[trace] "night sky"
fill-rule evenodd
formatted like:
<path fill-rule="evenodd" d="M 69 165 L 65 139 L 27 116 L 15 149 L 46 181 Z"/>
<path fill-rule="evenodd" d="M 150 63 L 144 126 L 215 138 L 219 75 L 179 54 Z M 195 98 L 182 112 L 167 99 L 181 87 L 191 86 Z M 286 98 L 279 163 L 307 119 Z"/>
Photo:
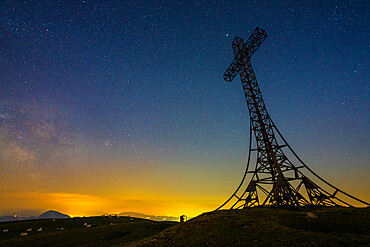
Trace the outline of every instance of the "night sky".
<path fill-rule="evenodd" d="M 38 212 L 48 209 L 60 210 L 71 215 L 93 215 L 126 211 L 178 216 L 183 213 L 192 216 L 217 208 L 235 189 L 242 177 L 247 156 L 249 137 L 249 115 L 239 77 L 230 83 L 223 81 L 223 74 L 233 59 L 231 43 L 235 36 L 247 39 L 256 26 L 266 30 L 268 37 L 252 57 L 252 62 L 268 111 L 279 129 L 293 148 L 310 167 L 332 183 L 366 201 L 370 201 L 369 132 L 369 64 L 370 37 L 369 21 L 370 5 L 368 1 L 120 1 L 27 1 L 5 0 L 0 2 L 0 214 L 24 210 Z"/>

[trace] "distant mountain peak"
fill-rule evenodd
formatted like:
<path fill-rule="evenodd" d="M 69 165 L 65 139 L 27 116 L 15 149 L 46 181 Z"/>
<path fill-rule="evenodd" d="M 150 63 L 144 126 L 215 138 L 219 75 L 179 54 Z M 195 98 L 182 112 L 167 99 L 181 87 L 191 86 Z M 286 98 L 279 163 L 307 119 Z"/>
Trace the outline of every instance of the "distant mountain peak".
<path fill-rule="evenodd" d="M 42 219 L 57 218 L 71 218 L 70 216 L 59 212 L 54 210 L 51 210 L 47 211 L 38 216 L 38 218 Z"/>

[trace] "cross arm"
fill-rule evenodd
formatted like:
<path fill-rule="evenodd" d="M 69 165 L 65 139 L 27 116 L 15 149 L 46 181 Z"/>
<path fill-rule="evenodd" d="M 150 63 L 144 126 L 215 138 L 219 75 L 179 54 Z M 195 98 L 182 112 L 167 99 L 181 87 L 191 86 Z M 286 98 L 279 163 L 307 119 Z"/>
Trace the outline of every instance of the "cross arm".
<path fill-rule="evenodd" d="M 232 44 L 235 58 L 228 68 L 224 74 L 224 80 L 231 82 L 235 77 L 239 71 L 238 61 L 239 61 L 242 56 L 250 58 L 266 38 L 267 34 L 263 29 L 256 27 L 255 29 L 248 39 L 247 42 L 244 43 L 242 38 L 236 37 L 233 42 Z"/>
<path fill-rule="evenodd" d="M 230 65 L 226 71 L 223 76 L 225 81 L 231 82 L 235 77 L 239 71 L 239 68 L 238 63 L 236 59 L 234 59 L 232 63 Z"/>
<path fill-rule="evenodd" d="M 267 37 L 267 33 L 262 29 L 257 27 L 255 29 L 248 39 L 247 42 L 245 42 L 243 49 L 246 53 L 247 58 L 248 57 L 251 57 L 254 53 L 256 51 L 266 38 Z"/>

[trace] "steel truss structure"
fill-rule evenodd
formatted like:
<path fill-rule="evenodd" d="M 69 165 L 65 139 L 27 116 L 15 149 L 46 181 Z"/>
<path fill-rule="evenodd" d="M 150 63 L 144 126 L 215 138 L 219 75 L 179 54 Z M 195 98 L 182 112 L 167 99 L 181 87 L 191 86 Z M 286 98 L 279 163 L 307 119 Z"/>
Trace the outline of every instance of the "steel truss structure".
<path fill-rule="evenodd" d="M 250 116 L 250 131 L 249 150 L 247 166 L 241 182 L 229 199 L 216 210 L 224 208 L 237 209 L 258 206 L 280 207 L 285 206 L 298 208 L 304 206 L 352 206 L 349 202 L 338 197 L 339 193 L 346 197 L 363 204 L 369 206 L 370 204 L 355 197 L 343 191 L 329 183 L 314 172 L 302 161 L 289 145 L 275 125 L 267 111 L 251 62 L 250 58 L 266 38 L 267 34 L 264 30 L 257 27 L 245 43 L 242 38 L 237 37 L 233 40 L 232 45 L 234 55 L 234 59 L 224 74 L 224 80 L 231 82 L 239 72 Z M 315 179 L 324 183 L 329 189 L 324 189 L 312 180 L 302 173 L 305 168 Z M 285 154 L 283 150 L 289 149 L 300 165 L 294 165 Z M 249 168 L 252 152 L 256 152 L 256 164 L 254 169 Z M 252 135 L 254 134 L 256 147 L 252 149 Z M 248 174 L 252 175 L 248 186 L 245 182 Z M 333 193 L 328 191 L 333 189 Z"/>

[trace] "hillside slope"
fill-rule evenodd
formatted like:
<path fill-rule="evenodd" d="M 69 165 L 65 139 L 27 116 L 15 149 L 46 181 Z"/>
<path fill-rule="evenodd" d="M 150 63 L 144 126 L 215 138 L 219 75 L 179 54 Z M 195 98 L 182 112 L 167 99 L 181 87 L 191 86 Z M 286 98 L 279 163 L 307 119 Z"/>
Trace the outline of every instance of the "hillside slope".
<path fill-rule="evenodd" d="M 255 208 L 241 210 L 224 210 L 216 212 L 205 213 L 185 223 L 179 224 L 162 232 L 143 240 L 133 243 L 128 246 L 247 246 L 370 246 L 370 212 L 369 208 L 322 208 L 308 209 L 305 211 L 294 211 L 285 209 Z"/>
<path fill-rule="evenodd" d="M 177 222 L 159 222 L 131 217 L 82 217 L 84 218 L 50 219 L 41 219 L 7 222 L 0 223 L 0 246 L 3 247 L 24 247 L 28 246 L 47 247 L 52 246 L 56 247 L 75 246 L 115 246 L 119 244 L 126 243 L 143 239 L 153 235 L 179 223 Z M 27 236 L 21 236 L 21 233 L 27 233 Z M 41 228 L 43 231 L 36 231 Z"/>

